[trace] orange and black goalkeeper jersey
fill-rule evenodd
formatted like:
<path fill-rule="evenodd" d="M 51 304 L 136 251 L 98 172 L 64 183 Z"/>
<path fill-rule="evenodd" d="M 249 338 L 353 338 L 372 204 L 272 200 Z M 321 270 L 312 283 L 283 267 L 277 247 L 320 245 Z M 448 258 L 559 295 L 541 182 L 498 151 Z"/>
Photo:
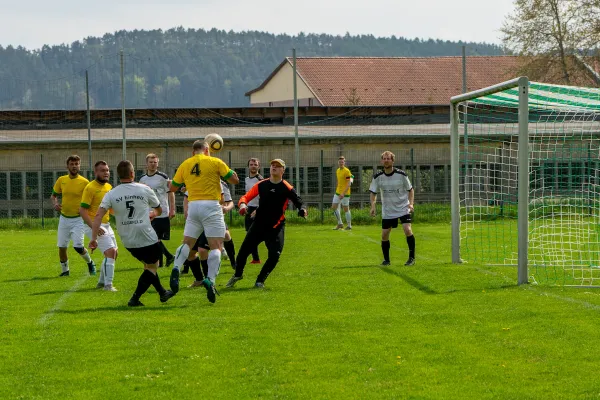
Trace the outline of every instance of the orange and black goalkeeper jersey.
<path fill-rule="evenodd" d="M 259 204 L 253 224 L 259 224 L 266 227 L 276 227 L 284 222 L 285 218 L 284 214 L 289 200 L 299 209 L 305 208 L 302 200 L 293 187 L 287 181 L 283 180 L 276 184 L 271 182 L 270 179 L 264 179 L 255 184 L 240 200 L 238 205 L 243 203 L 247 204 L 256 197 L 260 195 Z"/>

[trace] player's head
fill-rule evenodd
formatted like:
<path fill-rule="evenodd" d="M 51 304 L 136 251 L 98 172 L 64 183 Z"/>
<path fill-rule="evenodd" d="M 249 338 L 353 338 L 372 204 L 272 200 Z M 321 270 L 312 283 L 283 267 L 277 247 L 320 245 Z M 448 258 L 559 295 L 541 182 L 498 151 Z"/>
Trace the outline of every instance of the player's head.
<path fill-rule="evenodd" d="M 248 161 L 248 166 L 249 170 L 252 175 L 256 175 L 258 172 L 259 167 L 260 169 L 260 162 L 258 158 L 250 158 Z"/>
<path fill-rule="evenodd" d="M 395 155 L 390 151 L 386 151 L 381 154 L 382 165 L 383 163 L 384 168 L 390 168 L 393 166 L 395 159 Z"/>
<path fill-rule="evenodd" d="M 338 159 L 338 164 L 339 168 L 343 168 L 345 165 L 345 158 L 344 156 L 340 156 Z"/>
<path fill-rule="evenodd" d="M 209 154 L 209 148 L 207 144 L 202 140 L 196 140 L 193 144 L 192 149 L 193 147 L 193 154 L 197 155 L 198 154 L 210 155 Z"/>
<path fill-rule="evenodd" d="M 275 178 L 280 179 L 282 178 L 285 171 L 285 162 L 281 159 L 275 159 L 270 162 L 270 173 L 271 177 Z"/>
<path fill-rule="evenodd" d="M 67 158 L 66 163 L 69 174 L 74 176 L 78 174 L 80 170 L 80 164 L 81 160 L 79 156 L 77 155 L 72 155 Z"/>
<path fill-rule="evenodd" d="M 132 163 L 128 160 L 122 160 L 117 166 L 117 174 L 120 180 L 122 181 L 133 180 L 134 178 L 134 168 Z"/>
<path fill-rule="evenodd" d="M 146 157 L 146 161 L 147 165 L 146 165 L 148 172 L 153 173 L 157 171 L 159 163 L 159 159 L 157 155 L 153 153 L 149 153 Z"/>
<path fill-rule="evenodd" d="M 108 181 L 110 177 L 110 173 L 108 164 L 105 161 L 101 160 L 96 162 L 94 167 L 95 179 L 99 182 L 105 184 L 103 183 L 109 182 Z"/>

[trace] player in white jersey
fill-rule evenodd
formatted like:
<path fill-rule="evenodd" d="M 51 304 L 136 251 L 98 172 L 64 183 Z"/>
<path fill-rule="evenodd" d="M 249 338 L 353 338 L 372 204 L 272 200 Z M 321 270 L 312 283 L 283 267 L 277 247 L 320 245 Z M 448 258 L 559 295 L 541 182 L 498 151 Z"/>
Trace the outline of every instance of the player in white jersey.
<path fill-rule="evenodd" d="M 139 182 L 147 185 L 154 190 L 160 202 L 162 210 L 162 214 L 152 220 L 152 226 L 157 234 L 164 255 L 166 259 L 166 267 L 170 266 L 174 262 L 174 257 L 168 250 L 162 241 L 166 240 L 170 240 L 170 221 L 175 215 L 175 197 L 174 193 L 169 191 L 170 180 L 168 175 L 158 170 L 159 160 L 158 155 L 151 153 L 146 156 L 146 161 L 147 173 L 140 178 Z M 163 266 L 163 257 L 161 256 L 159 263 L 159 268 Z"/>
<path fill-rule="evenodd" d="M 389 251 L 390 249 L 390 243 L 389 239 L 392 228 L 398 228 L 398 219 L 401 223 L 405 234 L 409 249 L 409 257 L 405 265 L 415 265 L 415 239 L 412 232 L 411 223 L 412 221 L 410 212 L 414 211 L 414 190 L 406 173 L 400 169 L 394 168 L 393 164 L 396 156 L 390 151 L 385 151 L 381 156 L 383 166 L 385 170 L 375 173 L 370 188 L 371 217 L 376 215 L 376 202 L 378 193 L 381 192 L 382 210 L 382 240 L 381 244 L 384 260 L 381 265 L 386 266 L 390 265 Z"/>
<path fill-rule="evenodd" d="M 250 158 L 248 162 L 249 174 L 245 179 L 245 193 L 249 192 L 250 190 L 255 184 L 264 179 L 259 173 L 260 161 L 258 158 Z M 256 210 L 257 210 L 259 202 L 259 195 L 247 204 L 248 210 L 245 216 L 245 230 L 248 231 L 254 220 Z M 251 264 L 260 264 L 261 262 L 257 247 L 256 249 L 252 251 L 252 259 Z"/>
<path fill-rule="evenodd" d="M 132 163 L 126 160 L 120 162 L 117 167 L 117 171 L 121 184 L 106 194 L 103 199 L 92 226 L 92 237 L 88 247 L 93 250 L 98 247 L 97 236 L 104 215 L 109 209 L 113 210 L 116 221 L 117 230 L 125 247 L 133 256 L 144 264 L 144 270 L 139 279 L 137 287 L 128 303 L 129 306 L 143 306 L 139 298 L 153 285 L 160 297 L 160 302 L 165 302 L 175 294 L 171 291 L 164 289 L 160 282 L 157 272 L 159 258 L 162 256 L 162 249 L 158 241 L 158 237 L 151 224 L 151 219 L 162 214 L 162 209 L 159 201 L 153 190 L 145 185 L 134 182 L 134 169 Z M 148 213 L 149 208 L 153 209 Z"/>

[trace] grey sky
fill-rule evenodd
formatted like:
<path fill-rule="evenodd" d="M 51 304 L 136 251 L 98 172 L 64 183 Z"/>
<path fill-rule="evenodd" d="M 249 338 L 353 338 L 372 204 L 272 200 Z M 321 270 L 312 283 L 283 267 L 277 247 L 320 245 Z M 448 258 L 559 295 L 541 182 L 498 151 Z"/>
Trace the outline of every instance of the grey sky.
<path fill-rule="evenodd" d="M 123 29 L 168 29 L 174 27 L 235 30 L 257 30 L 278 33 L 296 34 L 302 31 L 306 33 L 353 34 L 372 34 L 376 36 L 398 36 L 499 43 L 499 30 L 505 17 L 513 8 L 512 0 L 309 0 L 294 1 L 256 0 L 210 0 L 173 4 L 167 4 L 150 0 L 138 4 L 110 0 L 90 2 L 74 1 L 51 2 L 38 0 L 23 1 L 19 2 L 0 0 L 2 12 L 0 16 L 0 46 L 21 45 L 29 49 L 38 48 L 45 44 L 69 43 L 90 36 L 97 36 Z"/>

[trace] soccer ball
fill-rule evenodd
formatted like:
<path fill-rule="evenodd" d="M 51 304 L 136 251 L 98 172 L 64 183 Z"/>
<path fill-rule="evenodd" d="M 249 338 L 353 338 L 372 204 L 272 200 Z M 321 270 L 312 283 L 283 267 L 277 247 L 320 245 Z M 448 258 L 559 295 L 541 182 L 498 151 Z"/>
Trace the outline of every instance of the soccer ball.
<path fill-rule="evenodd" d="M 215 133 L 210 133 L 212 134 L 208 134 L 204 139 L 204 142 L 208 144 L 210 151 L 214 153 L 221 151 L 223 147 L 224 143 L 224 142 L 221 136 Z"/>

